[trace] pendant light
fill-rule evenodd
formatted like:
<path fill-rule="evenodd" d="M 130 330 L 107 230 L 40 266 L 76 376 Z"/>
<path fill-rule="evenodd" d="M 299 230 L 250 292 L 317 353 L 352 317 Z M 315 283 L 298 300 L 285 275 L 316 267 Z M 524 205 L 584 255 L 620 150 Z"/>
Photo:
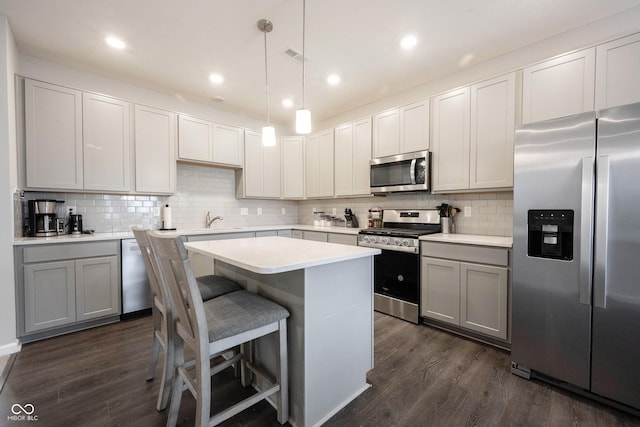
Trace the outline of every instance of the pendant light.
<path fill-rule="evenodd" d="M 309 134 L 311 131 L 311 112 L 305 108 L 305 63 L 306 59 L 305 52 L 306 12 L 306 0 L 303 0 L 303 20 L 302 25 L 303 29 L 302 42 L 302 107 L 296 111 L 296 134 Z"/>
<path fill-rule="evenodd" d="M 262 142 L 263 146 L 275 146 L 276 144 L 275 128 L 270 125 L 269 104 L 268 79 L 267 54 L 267 33 L 273 31 L 273 26 L 272 22 L 266 19 L 260 19 L 257 23 L 257 28 L 264 34 L 265 68 L 265 87 L 266 101 L 267 123 L 262 129 Z"/>

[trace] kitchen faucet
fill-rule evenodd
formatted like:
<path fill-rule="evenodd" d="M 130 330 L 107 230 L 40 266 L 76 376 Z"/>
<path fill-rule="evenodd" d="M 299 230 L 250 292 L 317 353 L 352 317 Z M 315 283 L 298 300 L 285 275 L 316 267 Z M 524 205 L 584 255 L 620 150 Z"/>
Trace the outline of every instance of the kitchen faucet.
<path fill-rule="evenodd" d="M 208 210 L 205 221 L 207 229 L 208 228 L 210 228 L 212 223 L 217 220 L 222 220 L 225 219 L 221 216 L 216 216 L 212 218 L 211 219 L 211 214 Z"/>

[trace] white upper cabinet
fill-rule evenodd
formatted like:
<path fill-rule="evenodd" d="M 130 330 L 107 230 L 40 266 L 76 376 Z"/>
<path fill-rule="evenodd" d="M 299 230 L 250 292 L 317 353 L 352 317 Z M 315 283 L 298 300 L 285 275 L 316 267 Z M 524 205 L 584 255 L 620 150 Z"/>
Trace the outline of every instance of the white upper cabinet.
<path fill-rule="evenodd" d="M 373 116 L 373 157 L 376 158 L 399 154 L 400 146 L 400 115 L 398 107 L 377 114 Z"/>
<path fill-rule="evenodd" d="M 213 162 L 226 165 L 242 167 L 243 147 L 243 129 L 231 126 L 213 123 Z"/>
<path fill-rule="evenodd" d="M 242 167 L 243 147 L 243 129 L 231 126 L 224 125 L 180 114 L 178 125 L 178 159 L 210 163 L 234 167 Z"/>
<path fill-rule="evenodd" d="M 297 136 L 295 137 L 285 137 L 281 139 L 282 149 L 282 182 L 283 198 L 288 199 L 299 199 L 304 198 L 305 182 L 305 174 L 304 167 L 305 163 L 304 146 L 304 138 Z"/>
<path fill-rule="evenodd" d="M 523 69 L 523 94 L 522 123 L 529 123 L 594 110 L 595 47 L 562 56 Z"/>
<path fill-rule="evenodd" d="M 175 113 L 135 104 L 134 122 L 135 170 L 135 192 L 150 193 L 174 193 L 176 185 L 176 143 L 177 117 Z"/>
<path fill-rule="evenodd" d="M 429 146 L 429 100 L 425 100 L 385 111 L 373 116 L 373 158 L 377 158 L 411 152 L 427 150 Z"/>
<path fill-rule="evenodd" d="M 513 156 L 514 144 L 516 93 L 516 76 L 514 72 L 506 75 L 482 82 L 471 86 L 471 104 L 470 161 L 469 188 L 474 189 L 506 187 L 513 187 Z"/>
<path fill-rule="evenodd" d="M 26 188 L 83 189 L 82 113 L 82 93 L 76 90 L 31 80 L 25 80 L 25 118 Z"/>
<path fill-rule="evenodd" d="M 366 195 L 370 194 L 370 176 L 369 172 L 371 155 L 372 137 L 372 122 L 370 117 L 347 124 L 335 128 L 335 196 Z"/>
<path fill-rule="evenodd" d="M 245 131 L 244 142 L 245 146 L 244 153 L 244 169 L 236 171 L 241 180 L 240 186 L 245 190 L 243 194 L 238 195 L 242 197 L 273 198 L 279 198 L 281 195 L 281 155 L 280 151 L 281 147 L 279 143 L 274 146 L 267 147 L 262 144 L 262 139 L 261 134 L 250 131 Z"/>
<path fill-rule="evenodd" d="M 305 197 L 332 197 L 334 194 L 334 140 L 333 129 L 313 133 L 305 138 Z"/>
<path fill-rule="evenodd" d="M 640 76 L 640 34 L 636 34 L 598 46 L 596 53 L 596 75 L 595 110 L 632 103 L 640 102 L 640 84 L 638 84 L 638 76 Z"/>
<path fill-rule="evenodd" d="M 130 103 L 121 100 L 100 95 L 83 93 L 83 141 L 84 163 L 84 188 L 88 190 L 117 191 L 128 192 L 131 188 L 130 184 L 131 176 L 131 154 Z"/>
<path fill-rule="evenodd" d="M 458 190 L 468 188 L 469 182 L 470 112 L 470 87 L 463 88 L 454 90 L 432 98 L 433 119 L 432 124 L 433 135 L 432 142 L 432 186 L 434 191 Z"/>
<path fill-rule="evenodd" d="M 178 155 L 179 159 L 188 160 L 201 161 L 206 162 L 211 161 L 213 152 L 212 129 L 213 123 L 208 121 L 195 118 L 183 115 L 179 115 L 178 130 Z"/>
<path fill-rule="evenodd" d="M 399 153 L 405 153 L 428 150 L 429 148 L 429 101 L 425 100 L 404 106 L 399 109 L 400 115 L 400 140 Z"/>

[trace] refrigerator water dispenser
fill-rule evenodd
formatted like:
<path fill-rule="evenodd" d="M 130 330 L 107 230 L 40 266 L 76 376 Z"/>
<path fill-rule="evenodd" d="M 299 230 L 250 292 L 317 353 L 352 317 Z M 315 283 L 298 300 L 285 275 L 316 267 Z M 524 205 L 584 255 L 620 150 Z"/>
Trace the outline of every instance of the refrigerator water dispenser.
<path fill-rule="evenodd" d="M 573 234 L 574 210 L 528 210 L 528 255 L 532 257 L 537 257 L 564 260 L 573 260 Z"/>

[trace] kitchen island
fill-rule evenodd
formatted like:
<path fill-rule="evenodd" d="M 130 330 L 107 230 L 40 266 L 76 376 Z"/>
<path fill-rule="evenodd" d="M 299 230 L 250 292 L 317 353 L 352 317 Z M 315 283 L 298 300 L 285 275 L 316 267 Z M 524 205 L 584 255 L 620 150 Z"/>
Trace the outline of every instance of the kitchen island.
<path fill-rule="evenodd" d="M 373 256 L 379 254 L 381 250 L 368 248 L 279 237 L 260 237 L 243 239 L 202 241 L 184 243 L 188 250 L 214 258 L 215 273 L 240 283 L 244 287 L 286 307 L 291 314 L 288 323 L 288 348 L 289 366 L 290 424 L 301 427 L 320 425 L 368 388 L 366 374 L 373 366 Z M 265 337 L 256 346 L 257 356 L 267 369 L 274 370 L 272 337 Z"/>

